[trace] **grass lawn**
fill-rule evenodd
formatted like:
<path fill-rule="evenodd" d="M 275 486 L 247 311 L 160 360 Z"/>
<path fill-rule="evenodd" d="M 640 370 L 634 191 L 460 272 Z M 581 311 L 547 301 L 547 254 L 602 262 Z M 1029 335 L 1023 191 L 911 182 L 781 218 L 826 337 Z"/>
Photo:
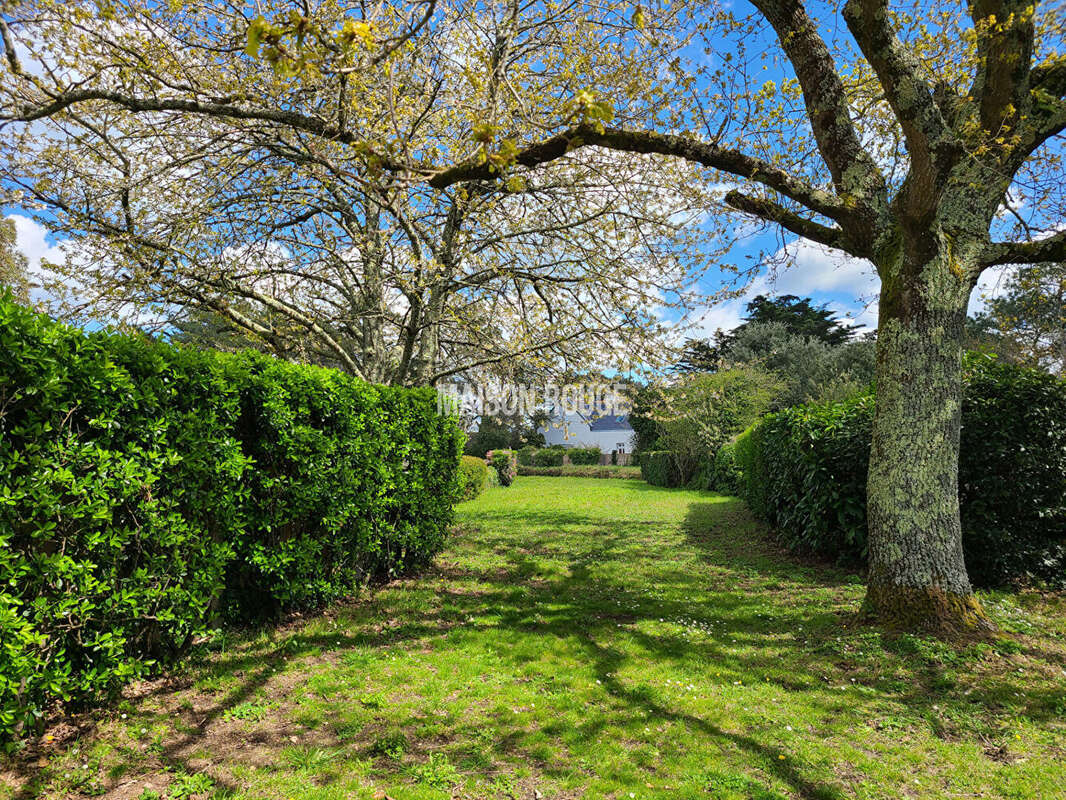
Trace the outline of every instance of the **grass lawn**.
<path fill-rule="evenodd" d="M 889 637 L 853 621 L 863 590 L 857 576 L 795 561 L 774 548 L 738 501 L 712 494 L 652 488 L 640 481 L 528 477 L 459 507 L 460 528 L 432 571 L 390 584 L 363 600 L 256 634 L 227 636 L 193 666 L 163 681 L 133 687 L 119 704 L 64 724 L 0 769 L 0 798 L 59 797 L 412 798 L 737 798 L 1062 797 L 1066 780 L 1066 605 L 1060 597 L 984 595 L 989 611 L 1009 634 L 1000 643 L 953 647 L 917 637 Z"/>

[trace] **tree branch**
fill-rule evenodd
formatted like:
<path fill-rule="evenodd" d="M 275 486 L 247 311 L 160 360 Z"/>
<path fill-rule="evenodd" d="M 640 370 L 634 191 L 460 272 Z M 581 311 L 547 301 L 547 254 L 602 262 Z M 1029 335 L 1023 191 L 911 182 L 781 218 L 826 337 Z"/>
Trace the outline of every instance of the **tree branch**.
<path fill-rule="evenodd" d="M 508 359 L 550 348 L 589 334 L 587 329 L 583 328 L 568 335 L 522 349 L 476 360 L 471 362 L 432 374 L 429 378 L 429 385 L 435 385 L 440 379 L 451 376 L 476 367 L 501 362 Z M 610 333 L 622 326 L 618 326 L 600 333 Z"/>
<path fill-rule="evenodd" d="M 516 164 L 530 168 L 555 160 L 580 147 L 594 145 L 627 152 L 673 156 L 724 172 L 757 181 L 802 204 L 813 211 L 834 219 L 846 216 L 849 210 L 843 201 L 831 193 L 816 188 L 776 166 L 738 151 L 688 137 L 645 131 L 630 131 L 606 127 L 602 132 L 589 125 L 581 125 L 521 150 L 516 157 Z M 499 171 L 490 163 L 470 160 L 439 171 L 430 178 L 429 184 L 440 190 L 456 183 L 474 180 L 490 180 L 499 177 Z"/>
<path fill-rule="evenodd" d="M 863 148 L 851 119 L 843 83 L 837 72 L 832 55 L 800 0 L 751 0 L 773 27 L 783 49 L 793 66 L 802 89 L 808 114 L 821 156 L 829 169 L 839 193 L 884 203 L 887 197 L 887 187 L 883 176 L 869 153 Z"/>
<path fill-rule="evenodd" d="M 106 101 L 135 113 L 180 112 L 206 116 L 276 123 L 357 148 L 368 158 L 372 159 L 391 172 L 410 171 L 408 166 L 389 158 L 349 131 L 316 117 L 278 108 L 253 108 L 227 103 L 171 98 L 142 98 L 102 89 L 80 89 L 58 93 L 46 104 L 16 109 L 15 113 L 0 115 L 0 120 L 11 122 L 30 122 L 54 116 L 72 106 L 93 101 Z"/>
<path fill-rule="evenodd" d="M 993 242 L 987 248 L 983 266 L 997 266 L 1009 264 L 1032 264 L 1048 262 L 1066 262 L 1066 229 L 1042 239 L 1026 242 Z"/>
<path fill-rule="evenodd" d="M 1066 55 L 1056 55 L 1047 61 L 1033 68 L 1030 73 L 1029 82 L 1032 91 L 1043 91 L 1056 98 L 1066 97 Z"/>
<path fill-rule="evenodd" d="M 960 147 L 934 100 L 931 88 L 922 77 L 918 61 L 900 41 L 888 16 L 888 0 L 848 0 L 843 9 L 844 18 L 862 51 L 874 70 L 905 136 L 912 162 L 928 162 L 931 167 L 934 160 L 939 160 L 941 170 L 950 166 Z"/>
<path fill-rule="evenodd" d="M 970 0 L 970 14 L 977 32 L 977 49 L 978 63 L 972 94 L 978 98 L 982 130 L 1000 137 L 1022 116 L 1029 105 L 1030 71 L 1034 34 L 1034 4 L 1029 0 Z"/>
<path fill-rule="evenodd" d="M 866 253 L 856 253 L 844 245 L 844 235 L 842 229 L 825 226 L 800 216 L 782 206 L 767 199 L 754 197 L 737 191 L 730 191 L 725 198 L 726 203 L 740 211 L 757 217 L 765 221 L 777 224 L 802 237 L 834 248 L 846 250 L 854 255 L 862 256 Z"/>

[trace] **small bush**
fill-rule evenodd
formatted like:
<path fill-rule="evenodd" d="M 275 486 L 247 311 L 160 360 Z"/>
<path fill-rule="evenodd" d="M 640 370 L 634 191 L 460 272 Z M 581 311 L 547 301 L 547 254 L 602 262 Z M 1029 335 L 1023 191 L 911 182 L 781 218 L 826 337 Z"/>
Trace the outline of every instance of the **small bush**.
<path fill-rule="evenodd" d="M 490 464 L 498 475 L 499 485 L 506 487 L 510 486 L 513 482 L 517 474 L 517 457 L 515 451 L 509 450 L 496 450 L 488 453 L 488 459 Z"/>
<path fill-rule="evenodd" d="M 641 474 L 645 481 L 651 485 L 669 487 L 676 487 L 681 485 L 681 477 L 677 469 L 673 454 L 667 451 L 651 451 L 642 453 L 640 461 Z"/>
<path fill-rule="evenodd" d="M 533 454 L 533 465 L 539 467 L 555 467 L 562 466 L 565 452 L 562 448 L 551 447 L 538 450 Z"/>
<path fill-rule="evenodd" d="M 598 465 L 601 454 L 600 448 L 596 447 L 586 447 L 582 448 L 572 448 L 566 452 L 572 465 L 579 466 Z"/>
<path fill-rule="evenodd" d="M 393 574 L 421 563 L 438 551 L 452 518 L 451 504 L 460 440 L 455 423 L 436 414 L 435 392 L 372 386 L 332 370 L 284 363 L 257 353 L 224 354 L 183 349 L 142 337 L 80 332 L 0 298 L 0 739 L 36 725 L 54 702 L 85 703 L 112 693 L 127 680 L 153 672 L 184 654 L 195 637 L 216 626 L 223 616 L 240 621 L 325 601 L 349 593 L 372 576 Z"/>
<path fill-rule="evenodd" d="M 517 451 L 517 460 L 519 465 L 524 466 L 532 466 L 534 455 L 537 451 L 536 446 L 527 445 Z"/>
<path fill-rule="evenodd" d="M 463 455 L 460 460 L 457 484 L 457 500 L 461 502 L 473 499 L 482 493 L 490 481 L 489 468 L 483 459 L 473 456 Z"/>

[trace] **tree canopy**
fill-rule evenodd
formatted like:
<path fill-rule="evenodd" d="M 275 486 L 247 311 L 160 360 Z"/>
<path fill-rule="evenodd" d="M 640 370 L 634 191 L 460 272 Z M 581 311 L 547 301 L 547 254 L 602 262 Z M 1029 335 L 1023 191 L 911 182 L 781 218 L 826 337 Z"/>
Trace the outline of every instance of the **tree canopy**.
<path fill-rule="evenodd" d="M 431 384 L 463 370 L 511 367 L 559 370 L 609 363 L 621 366 L 661 360 L 664 311 L 684 312 L 702 301 L 697 279 L 709 259 L 694 221 L 711 202 L 707 185 L 692 179 L 695 170 L 660 158 L 622 159 L 607 151 L 581 151 L 532 174 L 431 186 L 417 163 L 454 156 L 474 145 L 490 165 L 505 166 L 508 148 L 499 138 L 504 127 L 532 134 L 548 109 L 581 120 L 596 117 L 598 105 L 568 98 L 580 84 L 612 86 L 640 78 L 677 43 L 672 14 L 661 20 L 662 42 L 632 44 L 611 15 L 572 16 L 577 10 L 517 4 L 306 4 L 300 12 L 284 2 L 250 8 L 224 3 L 145 3 L 132 0 L 93 7 L 40 0 L 18 4 L 3 20 L 7 67 L 0 75 L 6 198 L 35 210 L 48 227 L 77 239 L 76 255 L 50 287 L 63 314 L 171 329 L 211 318 L 265 349 L 331 364 L 374 381 Z M 662 101 L 629 114 L 634 124 L 666 106 Z"/>
<path fill-rule="evenodd" d="M 16 247 L 16 227 L 12 219 L 0 219 L 0 292 L 6 289 L 11 292 L 12 296 L 21 303 L 28 304 L 30 300 L 29 292 L 30 284 L 27 259 Z"/>
<path fill-rule="evenodd" d="M 977 318 L 975 323 L 987 333 L 991 333 L 1003 340 L 1017 360 L 1040 366 L 1061 375 L 1066 373 L 1066 263 L 1060 262 L 1021 266 L 1009 275 L 997 295 L 988 300 L 985 310 Z"/>

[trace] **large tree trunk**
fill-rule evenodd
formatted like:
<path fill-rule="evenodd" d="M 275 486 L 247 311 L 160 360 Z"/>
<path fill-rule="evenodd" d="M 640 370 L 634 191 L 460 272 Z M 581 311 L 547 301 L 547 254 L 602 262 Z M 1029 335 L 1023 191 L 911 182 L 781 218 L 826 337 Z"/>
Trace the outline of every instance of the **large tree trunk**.
<path fill-rule="evenodd" d="M 882 286 L 878 335 L 877 400 L 868 481 L 869 575 L 866 610 L 890 627 L 948 633 L 992 628 L 971 588 L 963 558 L 958 495 L 962 336 L 969 290 L 957 263 L 950 263 L 935 259 L 911 270 L 906 269 Z"/>

